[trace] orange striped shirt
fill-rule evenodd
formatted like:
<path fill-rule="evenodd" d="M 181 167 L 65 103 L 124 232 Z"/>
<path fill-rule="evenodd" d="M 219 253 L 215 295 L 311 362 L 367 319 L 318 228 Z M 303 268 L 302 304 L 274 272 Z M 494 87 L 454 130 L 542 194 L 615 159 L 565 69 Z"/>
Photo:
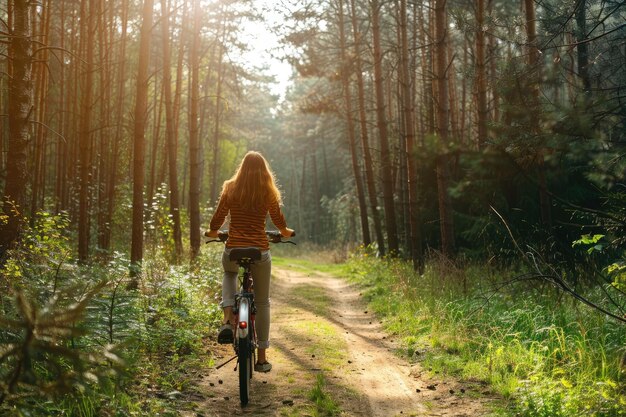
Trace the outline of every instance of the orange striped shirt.
<path fill-rule="evenodd" d="M 264 209 L 254 210 L 247 210 L 242 207 L 236 202 L 232 201 L 225 195 L 221 196 L 216 210 L 210 222 L 210 230 L 217 230 L 223 225 L 227 215 L 230 214 L 229 237 L 226 243 L 226 248 L 241 247 L 256 247 L 262 250 L 269 250 L 269 242 L 265 232 L 266 218 L 268 213 L 275 226 L 279 229 L 287 227 L 285 219 L 278 202 L 274 202 Z"/>

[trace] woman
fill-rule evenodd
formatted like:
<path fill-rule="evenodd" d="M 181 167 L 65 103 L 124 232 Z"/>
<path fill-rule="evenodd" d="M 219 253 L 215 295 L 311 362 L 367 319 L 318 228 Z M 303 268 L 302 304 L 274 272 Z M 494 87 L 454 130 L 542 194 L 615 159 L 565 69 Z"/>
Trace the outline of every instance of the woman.
<path fill-rule="evenodd" d="M 210 229 L 205 235 L 217 238 L 219 228 L 223 225 L 227 215 L 230 214 L 229 234 L 222 260 L 224 271 L 221 306 L 224 312 L 223 323 L 218 336 L 218 343 L 231 343 L 233 339 L 233 329 L 235 321 L 232 309 L 236 290 L 238 268 L 235 262 L 229 260 L 230 249 L 238 247 L 258 247 L 262 252 L 262 259 L 252 265 L 255 299 L 257 309 L 256 322 L 258 345 L 258 356 L 254 371 L 269 372 L 272 366 L 266 359 L 266 350 L 269 346 L 270 306 L 269 292 L 271 269 L 271 259 L 268 239 L 264 229 L 267 213 L 284 238 L 292 236 L 294 231 L 287 227 L 285 219 L 280 207 L 282 201 L 281 194 L 276 185 L 273 173 L 264 157 L 258 152 L 250 151 L 245 155 L 233 177 L 224 182 L 217 209 L 210 222 Z"/>

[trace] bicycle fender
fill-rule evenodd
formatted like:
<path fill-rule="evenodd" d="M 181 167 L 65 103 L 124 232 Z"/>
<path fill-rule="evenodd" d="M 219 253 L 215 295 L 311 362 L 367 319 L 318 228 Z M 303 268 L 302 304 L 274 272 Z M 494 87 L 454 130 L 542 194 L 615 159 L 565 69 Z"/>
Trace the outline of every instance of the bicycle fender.
<path fill-rule="evenodd" d="M 245 338 L 248 334 L 248 330 L 249 330 L 247 326 L 250 322 L 250 311 L 249 300 L 243 297 L 240 302 L 239 309 L 239 314 L 237 326 L 237 337 L 241 338 Z M 247 323 L 246 324 L 246 328 L 242 328 L 239 323 L 243 322 Z"/>

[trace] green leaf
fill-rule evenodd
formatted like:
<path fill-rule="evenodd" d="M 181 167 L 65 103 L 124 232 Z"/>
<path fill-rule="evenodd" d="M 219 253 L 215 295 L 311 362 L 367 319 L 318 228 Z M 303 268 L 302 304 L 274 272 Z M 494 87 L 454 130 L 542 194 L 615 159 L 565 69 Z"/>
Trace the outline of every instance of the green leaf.
<path fill-rule="evenodd" d="M 605 235 L 601 234 L 589 235 L 591 234 L 584 234 L 586 235 L 582 235 L 580 239 L 575 241 L 572 243 L 572 247 L 574 247 L 578 245 L 594 245 L 598 243 Z M 601 247 L 600 250 L 602 249 Z"/>

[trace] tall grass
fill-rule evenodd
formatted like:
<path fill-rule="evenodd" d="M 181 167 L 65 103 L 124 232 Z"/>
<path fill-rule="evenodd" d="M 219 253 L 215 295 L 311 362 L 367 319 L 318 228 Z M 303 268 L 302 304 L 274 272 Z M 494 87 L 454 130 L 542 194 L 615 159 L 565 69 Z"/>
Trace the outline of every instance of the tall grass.
<path fill-rule="evenodd" d="M 340 415 L 341 411 L 339 406 L 328 392 L 324 375 L 320 373 L 316 378 L 316 382 L 309 394 L 309 398 L 315 405 L 315 409 L 311 410 L 314 417 L 331 417 Z"/>
<path fill-rule="evenodd" d="M 415 274 L 410 265 L 398 260 L 376 259 L 363 250 L 348 261 L 348 270 L 351 277 L 366 288 L 364 294 L 390 331 L 402 337 L 404 351 L 410 356 L 424 352 L 426 366 L 437 372 L 452 374 L 467 380 L 479 380 L 487 383 L 508 402 L 505 413 L 517 416 L 626 416 L 626 376 L 621 359 L 625 355 L 626 327 L 563 296 L 551 288 L 522 282 L 495 292 L 496 284 L 507 280 L 506 272 L 495 272 L 486 267 L 466 266 L 462 270 L 440 260 L 430 260 L 423 277 Z"/>

